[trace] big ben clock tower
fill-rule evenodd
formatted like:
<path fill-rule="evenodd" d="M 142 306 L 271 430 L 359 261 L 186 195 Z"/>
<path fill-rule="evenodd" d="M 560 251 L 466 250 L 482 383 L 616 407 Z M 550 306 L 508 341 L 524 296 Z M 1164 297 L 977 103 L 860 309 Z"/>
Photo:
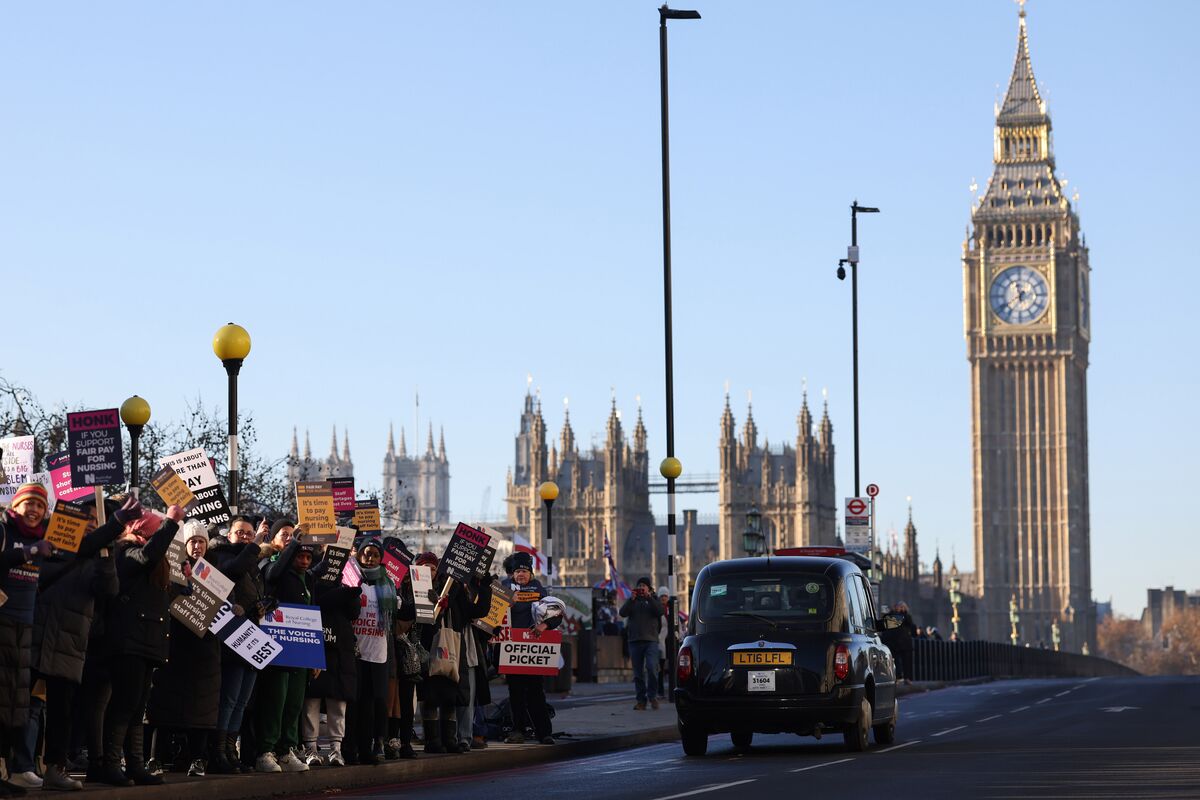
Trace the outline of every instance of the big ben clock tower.
<path fill-rule="evenodd" d="M 987 639 L 998 641 L 1009 638 L 1009 599 L 1014 596 L 1020 613 L 1019 641 L 1051 645 L 1055 622 L 1060 630 L 1063 650 L 1095 648 L 1095 619 L 1091 604 L 1087 414 L 1087 372 L 1090 335 L 1088 251 L 1076 215 L 1055 172 L 1050 119 L 1035 80 L 1028 49 L 1025 11 L 1021 9 L 1015 62 L 1006 95 L 996 114 L 993 176 L 972 215 L 972 228 L 963 248 L 965 336 L 971 370 L 975 565 L 983 596 L 981 630 Z"/>

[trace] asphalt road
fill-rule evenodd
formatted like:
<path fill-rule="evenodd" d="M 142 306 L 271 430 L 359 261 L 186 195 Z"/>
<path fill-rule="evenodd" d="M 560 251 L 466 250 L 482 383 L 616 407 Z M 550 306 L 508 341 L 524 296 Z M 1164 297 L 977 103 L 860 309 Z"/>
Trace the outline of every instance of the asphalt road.
<path fill-rule="evenodd" d="M 987 798 L 1200 798 L 1200 677 L 1010 681 L 950 688 L 902 699 L 896 745 L 859 754 L 846 752 L 838 735 L 818 740 L 787 735 L 757 736 L 748 752 L 736 752 L 726 735 L 712 737 L 707 758 L 684 758 L 678 743 L 652 746 L 521 770 L 511 770 L 343 793 L 352 797 L 466 798 L 591 796 L 604 799 L 673 800 L 680 798 L 767 798 L 859 796 L 975 799 Z"/>

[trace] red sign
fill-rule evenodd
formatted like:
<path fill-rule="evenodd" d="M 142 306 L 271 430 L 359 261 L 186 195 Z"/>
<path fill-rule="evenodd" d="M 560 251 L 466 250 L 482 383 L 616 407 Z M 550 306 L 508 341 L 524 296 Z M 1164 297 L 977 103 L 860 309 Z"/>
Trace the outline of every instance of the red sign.
<path fill-rule="evenodd" d="M 857 516 L 862 515 L 867 511 L 867 504 L 860 498 L 853 498 L 847 502 L 847 512 Z"/>
<path fill-rule="evenodd" d="M 559 671 L 562 632 L 558 630 L 547 630 L 536 636 L 532 629 L 510 628 L 511 638 L 500 643 L 499 672 L 503 674 L 514 674 L 556 676 Z"/>
<path fill-rule="evenodd" d="M 879 495 L 879 486 L 873 483 L 866 486 L 866 491 L 868 496 L 873 498 Z"/>

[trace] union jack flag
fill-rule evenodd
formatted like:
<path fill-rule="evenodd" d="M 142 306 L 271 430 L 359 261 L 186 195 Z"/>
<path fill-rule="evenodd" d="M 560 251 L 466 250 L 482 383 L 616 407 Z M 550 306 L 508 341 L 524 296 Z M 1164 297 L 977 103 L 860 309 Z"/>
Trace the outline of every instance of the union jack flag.
<path fill-rule="evenodd" d="M 604 537 L 603 551 L 605 562 L 605 579 L 597 583 L 594 588 L 604 589 L 615 592 L 618 598 L 622 600 L 627 599 L 633 595 L 629 586 L 623 581 L 614 561 L 611 545 L 607 533 Z"/>

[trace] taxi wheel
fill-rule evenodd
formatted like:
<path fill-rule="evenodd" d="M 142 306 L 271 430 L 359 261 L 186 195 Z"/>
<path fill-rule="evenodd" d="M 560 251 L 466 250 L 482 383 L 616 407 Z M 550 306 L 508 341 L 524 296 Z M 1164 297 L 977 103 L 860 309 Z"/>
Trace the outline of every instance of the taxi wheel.
<path fill-rule="evenodd" d="M 869 747 L 869 738 L 871 727 L 871 706 L 865 697 L 861 700 L 857 721 L 845 729 L 844 736 L 846 748 L 853 752 L 863 752 Z"/>
<path fill-rule="evenodd" d="M 730 733 L 732 744 L 737 748 L 742 749 L 746 749 L 751 746 L 753 738 L 753 731 L 736 731 Z"/>
<path fill-rule="evenodd" d="M 693 757 L 702 757 L 707 753 L 708 735 L 703 731 L 697 731 L 686 727 L 681 724 L 679 728 L 683 748 L 685 755 Z"/>
<path fill-rule="evenodd" d="M 887 722 L 873 727 L 875 741 L 877 745 L 890 745 L 895 743 L 896 737 L 896 725 L 899 713 L 899 706 L 897 702 L 891 719 Z"/>

